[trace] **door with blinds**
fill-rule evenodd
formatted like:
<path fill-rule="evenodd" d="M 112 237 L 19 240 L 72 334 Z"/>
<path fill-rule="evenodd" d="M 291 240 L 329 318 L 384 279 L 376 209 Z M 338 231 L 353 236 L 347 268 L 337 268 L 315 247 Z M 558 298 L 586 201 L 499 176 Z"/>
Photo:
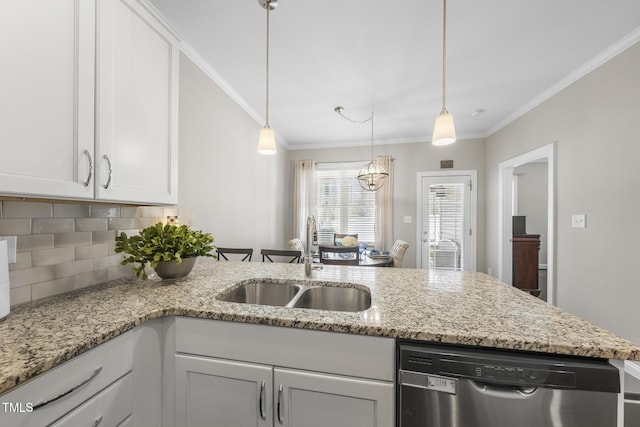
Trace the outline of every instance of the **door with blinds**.
<path fill-rule="evenodd" d="M 418 179 L 419 197 L 419 217 L 420 246 L 418 252 L 418 267 L 425 269 L 443 271 L 476 271 L 476 239 L 475 235 L 476 221 L 476 171 L 443 172 L 419 173 Z"/>

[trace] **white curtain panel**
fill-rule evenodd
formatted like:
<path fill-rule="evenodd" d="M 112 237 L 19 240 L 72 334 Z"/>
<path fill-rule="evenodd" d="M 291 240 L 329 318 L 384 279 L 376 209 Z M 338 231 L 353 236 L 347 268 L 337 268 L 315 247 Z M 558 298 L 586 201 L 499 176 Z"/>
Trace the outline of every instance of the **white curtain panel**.
<path fill-rule="evenodd" d="M 294 205 L 293 238 L 297 237 L 301 239 L 307 248 L 308 247 L 306 239 L 306 223 L 307 217 L 316 213 L 316 170 L 317 162 L 313 160 L 299 160 L 295 161 L 294 172 Z"/>
<path fill-rule="evenodd" d="M 377 222 L 376 227 L 376 247 L 382 250 L 390 250 L 394 242 L 393 227 L 394 222 L 393 213 L 393 200 L 394 174 L 393 170 L 394 160 L 391 156 L 378 156 L 375 161 L 384 168 L 389 175 L 384 184 L 376 193 Z"/>

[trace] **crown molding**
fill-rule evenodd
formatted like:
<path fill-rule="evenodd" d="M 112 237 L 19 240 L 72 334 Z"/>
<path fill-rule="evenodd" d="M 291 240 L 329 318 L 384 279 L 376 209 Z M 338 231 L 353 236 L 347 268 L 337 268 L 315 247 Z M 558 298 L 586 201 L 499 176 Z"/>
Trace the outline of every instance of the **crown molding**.
<path fill-rule="evenodd" d="M 640 41 L 640 27 L 630 33 L 578 68 L 569 74 L 536 97 L 490 128 L 484 136 L 485 139 L 522 116 L 591 72 L 604 64 L 627 49 Z"/>

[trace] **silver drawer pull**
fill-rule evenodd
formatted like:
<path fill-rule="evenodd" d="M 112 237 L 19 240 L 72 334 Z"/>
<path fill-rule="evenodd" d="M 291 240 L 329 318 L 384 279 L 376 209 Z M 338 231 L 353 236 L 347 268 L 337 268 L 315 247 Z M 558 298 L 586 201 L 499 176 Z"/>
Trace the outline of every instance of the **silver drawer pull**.
<path fill-rule="evenodd" d="M 107 181 L 103 186 L 104 189 L 108 189 L 109 186 L 112 178 L 112 174 L 113 170 L 112 169 L 112 165 L 110 160 L 108 156 L 105 154 L 104 156 L 103 154 L 103 159 L 107 161 L 108 167 L 108 171 L 109 173 Z"/>
<path fill-rule="evenodd" d="M 93 372 L 90 376 L 83 381 L 77 385 L 62 393 L 47 400 L 40 402 L 33 406 L 33 410 L 37 410 L 58 400 L 74 392 L 90 382 L 92 380 L 101 372 L 103 366 L 98 366 Z"/>
<path fill-rule="evenodd" d="M 86 187 L 88 186 L 91 180 L 93 171 L 93 163 L 91 155 L 89 151 L 85 149 L 83 152 L 88 158 L 89 162 L 89 170 L 87 178 L 82 184 Z"/>
<path fill-rule="evenodd" d="M 101 422 L 103 418 L 103 417 L 101 414 L 99 417 L 95 419 L 93 426 L 93 427 L 97 427 Z"/>

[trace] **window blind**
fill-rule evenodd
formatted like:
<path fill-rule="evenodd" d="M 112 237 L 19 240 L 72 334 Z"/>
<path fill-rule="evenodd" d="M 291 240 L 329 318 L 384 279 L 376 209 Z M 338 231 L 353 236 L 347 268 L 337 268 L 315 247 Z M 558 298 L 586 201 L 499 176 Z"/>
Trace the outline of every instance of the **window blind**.
<path fill-rule="evenodd" d="M 441 183 L 429 186 L 429 230 L 430 252 L 430 267 L 436 269 L 444 269 L 461 270 L 463 263 L 462 257 L 465 238 L 465 183 Z"/>
<path fill-rule="evenodd" d="M 376 219 L 376 206 L 375 193 L 362 189 L 358 183 L 357 176 L 364 163 L 358 162 L 350 162 L 346 163 L 319 163 L 317 171 L 316 205 L 317 213 L 318 242 L 322 245 L 333 245 L 333 233 L 339 233 L 358 234 L 358 238 L 361 243 L 365 241 L 371 244 L 374 240 Z"/>

